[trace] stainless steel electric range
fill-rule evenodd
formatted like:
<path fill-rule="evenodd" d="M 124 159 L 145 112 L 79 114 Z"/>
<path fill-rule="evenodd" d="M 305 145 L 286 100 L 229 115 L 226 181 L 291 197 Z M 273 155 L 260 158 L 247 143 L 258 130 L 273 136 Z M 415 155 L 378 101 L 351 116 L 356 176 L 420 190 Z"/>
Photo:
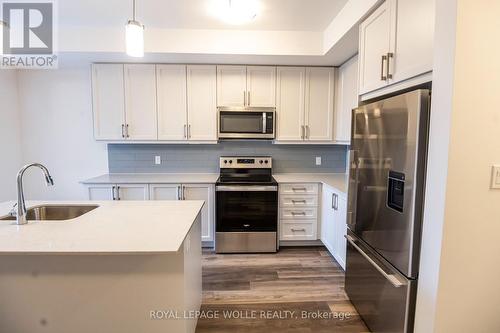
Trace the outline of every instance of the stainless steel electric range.
<path fill-rule="evenodd" d="M 215 249 L 217 253 L 246 253 L 277 252 L 278 211 L 278 185 L 272 176 L 272 157 L 220 157 L 220 176 L 216 184 L 216 230 Z"/>

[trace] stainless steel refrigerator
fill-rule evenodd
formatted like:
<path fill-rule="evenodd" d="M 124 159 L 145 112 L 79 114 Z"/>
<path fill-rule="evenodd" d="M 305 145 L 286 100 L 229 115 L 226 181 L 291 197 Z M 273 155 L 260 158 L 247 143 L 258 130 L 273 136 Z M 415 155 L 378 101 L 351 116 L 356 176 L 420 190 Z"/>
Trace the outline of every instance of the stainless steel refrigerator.
<path fill-rule="evenodd" d="M 362 106 L 353 111 L 350 162 L 348 215 L 347 254 L 345 289 L 350 299 L 365 322 L 372 332 L 412 332 L 414 315 L 418 270 L 427 155 L 430 100 L 430 91 L 421 89 Z"/>

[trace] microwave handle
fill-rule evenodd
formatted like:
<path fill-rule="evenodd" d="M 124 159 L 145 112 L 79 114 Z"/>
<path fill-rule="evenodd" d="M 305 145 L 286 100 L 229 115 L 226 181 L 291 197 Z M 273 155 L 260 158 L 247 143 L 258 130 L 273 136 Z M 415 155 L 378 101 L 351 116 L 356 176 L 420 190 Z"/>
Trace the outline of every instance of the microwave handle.
<path fill-rule="evenodd" d="M 262 122 L 263 126 L 262 133 L 265 134 L 266 134 L 267 124 L 267 114 L 268 113 L 264 112 L 262 114 Z"/>

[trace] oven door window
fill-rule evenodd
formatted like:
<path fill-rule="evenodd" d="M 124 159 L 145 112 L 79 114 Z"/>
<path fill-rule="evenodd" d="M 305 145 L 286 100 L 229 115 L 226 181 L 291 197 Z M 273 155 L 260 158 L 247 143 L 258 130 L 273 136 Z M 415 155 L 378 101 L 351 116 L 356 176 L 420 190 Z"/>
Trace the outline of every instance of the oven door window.
<path fill-rule="evenodd" d="M 258 192 L 248 191 L 235 192 L 237 191 L 225 192 L 217 192 L 217 213 L 216 232 L 233 232 L 256 231 L 277 231 L 278 209 L 278 193 L 274 191 L 268 191 Z"/>
<path fill-rule="evenodd" d="M 227 112 L 225 111 L 220 113 L 220 133 L 263 133 L 263 113 L 259 112 Z"/>

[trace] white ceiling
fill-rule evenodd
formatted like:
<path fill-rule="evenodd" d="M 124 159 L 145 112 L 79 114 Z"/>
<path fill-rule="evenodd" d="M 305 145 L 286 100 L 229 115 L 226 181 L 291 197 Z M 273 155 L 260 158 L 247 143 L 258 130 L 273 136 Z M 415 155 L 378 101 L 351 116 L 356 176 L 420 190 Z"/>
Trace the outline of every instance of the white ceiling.
<path fill-rule="evenodd" d="M 259 0 L 260 12 L 252 22 L 241 25 L 232 25 L 228 24 L 209 14 L 215 0 L 137 0 L 137 19 L 147 27 L 166 29 L 223 29 L 256 30 L 301 31 L 323 31 L 347 2 L 347 0 Z M 60 26 L 86 26 L 97 27 L 122 26 L 132 15 L 132 0 L 65 0 L 58 1 L 59 21 Z"/>

